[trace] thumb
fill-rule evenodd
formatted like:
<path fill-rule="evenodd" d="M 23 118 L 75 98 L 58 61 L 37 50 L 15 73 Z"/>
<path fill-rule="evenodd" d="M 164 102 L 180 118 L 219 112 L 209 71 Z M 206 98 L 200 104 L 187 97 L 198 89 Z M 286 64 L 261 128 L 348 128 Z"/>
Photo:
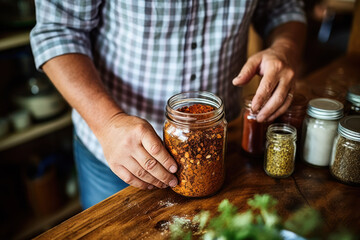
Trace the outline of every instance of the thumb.
<path fill-rule="evenodd" d="M 257 74 L 261 60 L 262 59 L 260 54 L 256 54 L 249 58 L 242 68 L 239 74 L 236 78 L 233 79 L 232 84 L 236 86 L 241 86 L 246 84 Z"/>

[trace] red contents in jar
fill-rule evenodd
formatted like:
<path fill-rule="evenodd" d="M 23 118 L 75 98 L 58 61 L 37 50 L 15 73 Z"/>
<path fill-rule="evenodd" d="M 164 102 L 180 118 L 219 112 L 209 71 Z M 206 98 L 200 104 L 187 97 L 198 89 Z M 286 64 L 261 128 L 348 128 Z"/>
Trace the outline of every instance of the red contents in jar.
<path fill-rule="evenodd" d="M 181 108 L 180 108 L 176 110 L 182 112 L 187 113 L 191 113 L 195 114 L 200 113 L 207 113 L 212 111 L 216 109 L 213 106 L 200 104 L 195 104 L 190 106 L 185 106 Z"/>
<path fill-rule="evenodd" d="M 266 138 L 266 134 L 267 128 L 270 124 L 269 122 L 257 122 L 256 118 L 256 114 L 252 113 L 251 108 L 251 103 L 253 95 L 249 95 L 244 100 L 244 104 L 242 112 L 242 133 L 241 146 L 244 151 L 253 156 L 259 156 L 263 154 L 265 149 Z"/>

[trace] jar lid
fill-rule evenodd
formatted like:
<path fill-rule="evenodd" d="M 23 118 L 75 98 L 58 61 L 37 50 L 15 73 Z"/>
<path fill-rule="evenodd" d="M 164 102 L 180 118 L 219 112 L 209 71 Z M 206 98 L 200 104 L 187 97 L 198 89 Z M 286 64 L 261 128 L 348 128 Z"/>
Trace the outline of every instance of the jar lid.
<path fill-rule="evenodd" d="M 243 103 L 244 107 L 249 108 L 251 108 L 252 100 L 255 95 L 256 94 L 252 94 L 245 96 L 243 99 Z"/>
<path fill-rule="evenodd" d="M 349 115 L 351 116 L 347 116 L 340 120 L 338 127 L 338 132 L 343 136 L 351 140 L 358 141 L 360 141 L 360 116 L 358 115 Z"/>
<path fill-rule="evenodd" d="M 307 106 L 307 99 L 304 95 L 296 93 L 293 98 L 292 102 L 287 111 L 293 111 L 306 110 Z"/>
<path fill-rule="evenodd" d="M 350 87 L 349 88 L 347 94 L 346 99 L 357 106 L 360 106 L 360 85 L 354 85 Z"/>
<path fill-rule="evenodd" d="M 337 100 L 325 98 L 317 98 L 311 100 L 308 105 L 307 114 L 312 117 L 324 120 L 337 120 L 343 117 L 343 104 Z"/>

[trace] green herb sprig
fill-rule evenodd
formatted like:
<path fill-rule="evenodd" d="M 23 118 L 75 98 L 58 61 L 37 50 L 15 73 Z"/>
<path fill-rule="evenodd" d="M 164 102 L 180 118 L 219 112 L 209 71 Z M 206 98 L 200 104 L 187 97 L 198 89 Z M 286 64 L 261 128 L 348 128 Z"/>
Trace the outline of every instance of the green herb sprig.
<path fill-rule="evenodd" d="M 247 202 L 251 209 L 239 214 L 237 207 L 232 204 L 226 199 L 221 202 L 218 207 L 219 214 L 211 218 L 209 211 L 202 211 L 198 214 L 194 216 L 192 220 L 177 217 L 173 219 L 173 223 L 169 227 L 172 240 L 190 240 L 194 238 L 198 239 L 209 240 L 279 240 L 284 239 L 283 230 L 288 230 L 296 234 L 300 240 L 304 237 L 309 237 L 313 240 L 319 239 L 312 234 L 324 225 L 319 212 L 309 207 L 305 207 L 298 210 L 285 221 L 281 219 L 276 210 L 277 200 L 268 194 L 256 195 Z M 353 240 L 358 239 L 348 231 L 342 230 L 328 236 L 328 240 L 339 239 Z"/>

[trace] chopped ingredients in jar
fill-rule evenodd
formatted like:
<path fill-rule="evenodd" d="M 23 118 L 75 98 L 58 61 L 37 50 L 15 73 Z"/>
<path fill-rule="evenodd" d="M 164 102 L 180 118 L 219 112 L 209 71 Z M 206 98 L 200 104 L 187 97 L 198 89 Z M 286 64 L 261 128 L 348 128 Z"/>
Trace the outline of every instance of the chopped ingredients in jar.
<path fill-rule="evenodd" d="M 221 122 L 214 125 L 202 127 L 191 127 L 182 129 L 171 122 L 166 122 L 164 128 L 164 142 L 168 150 L 179 165 L 179 169 L 176 174 L 180 183 L 172 189 L 181 195 L 193 197 L 201 197 L 213 194 L 220 189 L 224 181 L 224 161 L 226 134 L 226 126 Z M 177 109 L 177 111 L 192 113 L 206 113 L 215 110 L 213 106 L 198 104 Z"/>
<path fill-rule="evenodd" d="M 334 158 L 330 166 L 330 170 L 332 174 L 342 181 L 350 183 L 360 184 L 360 142 L 355 141 L 347 139 L 342 136 L 340 136 L 335 147 L 335 151 Z"/>
<path fill-rule="evenodd" d="M 287 177 L 291 175 L 294 169 L 296 146 L 295 142 L 296 140 L 296 130 L 293 126 L 285 124 L 280 123 L 278 124 L 274 124 L 270 126 L 267 132 L 267 136 L 266 153 L 264 163 L 264 169 L 267 174 L 272 177 L 276 177 L 281 178 Z"/>
<path fill-rule="evenodd" d="M 213 106 L 201 104 L 195 104 L 190 106 L 185 106 L 181 108 L 180 108 L 176 110 L 182 112 L 187 113 L 191 113 L 195 114 L 202 113 L 207 113 L 212 111 L 216 109 Z"/>
<path fill-rule="evenodd" d="M 289 140 L 285 140 L 277 143 L 272 143 L 268 146 L 267 153 L 267 160 L 265 165 L 265 169 L 268 174 L 272 176 L 279 177 L 283 177 L 291 175 L 292 172 L 294 167 L 294 150 L 293 143 Z"/>

